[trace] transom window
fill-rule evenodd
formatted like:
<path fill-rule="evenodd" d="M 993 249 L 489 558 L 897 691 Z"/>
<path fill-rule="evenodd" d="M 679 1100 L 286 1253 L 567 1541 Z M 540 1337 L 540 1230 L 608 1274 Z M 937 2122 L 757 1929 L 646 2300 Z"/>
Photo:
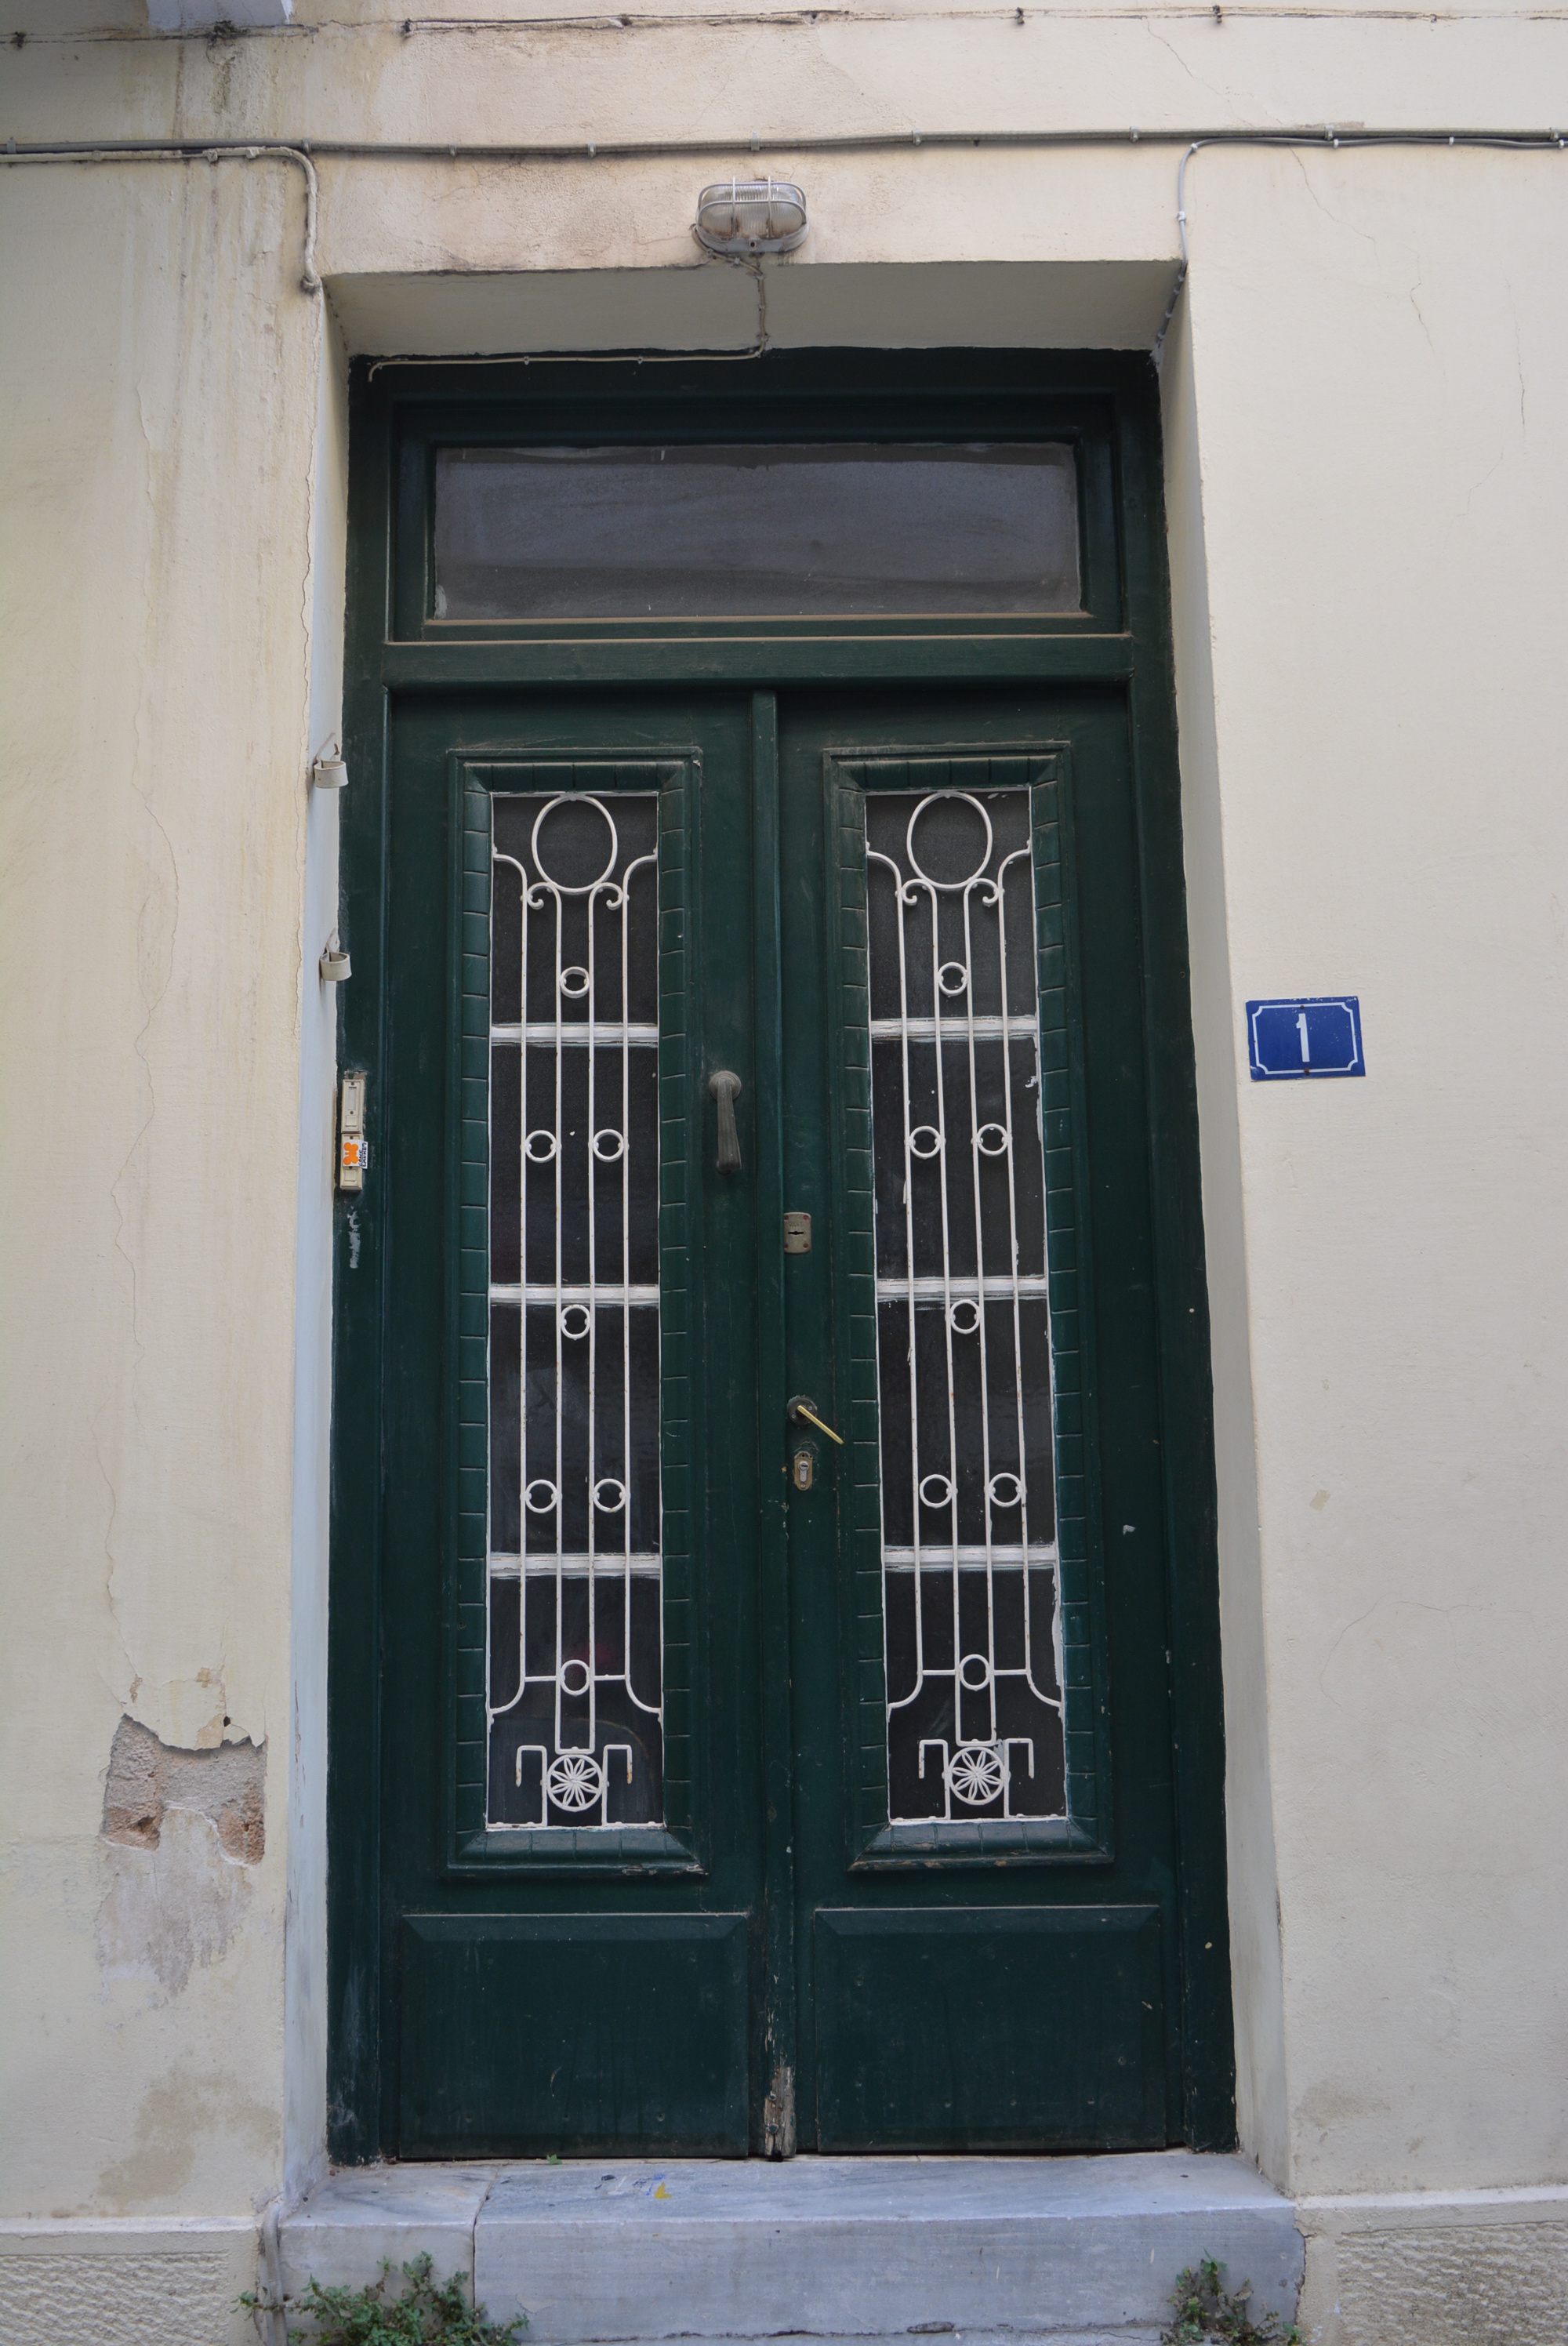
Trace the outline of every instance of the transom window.
<path fill-rule="evenodd" d="M 452 621 L 777 617 L 1051 616 L 1081 609 L 1078 474 L 1073 446 L 1045 440 L 1031 444 L 789 444 L 439 449 L 435 465 L 433 617 Z"/>

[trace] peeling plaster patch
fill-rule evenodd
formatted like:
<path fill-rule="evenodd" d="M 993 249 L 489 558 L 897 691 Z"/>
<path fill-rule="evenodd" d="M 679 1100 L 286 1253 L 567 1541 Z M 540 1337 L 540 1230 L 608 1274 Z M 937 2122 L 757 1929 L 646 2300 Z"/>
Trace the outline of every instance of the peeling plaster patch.
<path fill-rule="evenodd" d="M 157 1847 L 117 1847 L 109 1851 L 112 1878 L 99 1907 L 96 1930 L 101 1979 L 150 1980 L 170 1999 L 184 1991 L 195 1965 L 207 1966 L 220 1959 L 248 1916 L 251 1886 L 249 1870 L 224 1857 L 211 1821 L 183 1810 L 168 1813 Z"/>
<path fill-rule="evenodd" d="M 114 1737 L 105 1790 L 102 1838 L 110 1844 L 111 1881 L 99 1907 L 96 1933 L 102 1979 L 148 1979 L 168 1998 L 182 1993 L 194 1968 L 221 1958 L 245 1919 L 250 1898 L 249 1869 L 263 1856 L 266 1744 L 239 1743 L 196 1750 L 166 1746 L 150 1729 L 125 1716 Z"/>
<path fill-rule="evenodd" d="M 224 1729 L 230 1724 L 221 1673 L 204 1668 L 192 1678 L 172 1680 L 152 1689 L 137 1706 L 141 1724 L 152 1727 L 168 1745 L 188 1750 L 205 1751 L 224 1742 Z"/>
<path fill-rule="evenodd" d="M 107 1779 L 101 1831 L 106 1840 L 143 1850 L 158 1850 L 168 1810 L 188 1810 L 208 1820 L 215 1829 L 225 1857 L 252 1866 L 265 1854 L 264 1802 L 266 1742 L 219 1743 L 201 1749 L 167 1746 L 149 1729 L 126 1715 L 116 1730 Z"/>

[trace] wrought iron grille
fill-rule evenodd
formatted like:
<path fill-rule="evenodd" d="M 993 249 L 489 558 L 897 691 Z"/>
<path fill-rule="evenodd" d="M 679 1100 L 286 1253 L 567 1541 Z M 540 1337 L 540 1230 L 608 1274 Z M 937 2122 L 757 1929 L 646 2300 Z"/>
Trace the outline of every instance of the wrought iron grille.
<path fill-rule="evenodd" d="M 629 793 L 494 796 L 491 976 L 488 1643 L 488 1824 L 492 1829 L 659 1824 L 663 1816 L 659 1389 L 657 796 Z"/>
<path fill-rule="evenodd" d="M 884 1644 L 891 1822 L 1056 1817 L 1065 1815 L 1061 1608 L 1052 1450 L 1053 1405 L 1030 795 L 1024 789 L 868 793 L 866 802 Z"/>

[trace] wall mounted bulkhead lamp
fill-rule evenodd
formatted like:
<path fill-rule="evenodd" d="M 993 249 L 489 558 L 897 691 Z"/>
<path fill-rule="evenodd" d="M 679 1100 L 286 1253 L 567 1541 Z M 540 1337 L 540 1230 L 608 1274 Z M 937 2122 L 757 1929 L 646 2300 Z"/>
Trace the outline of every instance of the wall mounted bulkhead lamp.
<path fill-rule="evenodd" d="M 797 249 L 806 238 L 809 223 L 805 195 L 799 186 L 769 178 L 758 180 L 733 179 L 708 186 L 700 193 L 693 233 L 707 250 L 727 257 L 787 253 Z"/>

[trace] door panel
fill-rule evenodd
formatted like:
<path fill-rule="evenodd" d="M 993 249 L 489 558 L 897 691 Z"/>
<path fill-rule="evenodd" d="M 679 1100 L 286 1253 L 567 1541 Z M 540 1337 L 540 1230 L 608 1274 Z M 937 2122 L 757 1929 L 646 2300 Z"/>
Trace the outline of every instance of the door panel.
<path fill-rule="evenodd" d="M 1155 1907 L 1012 1907 L 817 1912 L 815 1928 L 820 2150 L 921 2149 L 935 2138 L 982 2149 L 1161 2146 L 1166 2142 L 1159 1912 Z M 988 2009 L 1011 2015 L 1005 2035 L 983 2025 Z"/>
<path fill-rule="evenodd" d="M 751 1155 L 748 851 L 749 700 L 741 695 L 588 699 L 411 697 L 392 707 L 389 809 L 385 1195 L 387 1354 L 382 1619 L 383 2141 L 402 2156 L 594 2152 L 638 2145 L 743 2155 L 750 2134 L 759 1907 L 755 1524 L 754 1402 L 753 1217 L 749 1185 L 716 1170 L 711 1066 L 739 1070 L 741 1148 Z"/>
<path fill-rule="evenodd" d="M 586 1913 L 543 1916 L 406 1916 L 402 1932 L 404 2055 L 399 2144 L 405 2157 L 545 2154 L 563 2142 L 614 2151 L 669 2143 L 712 2155 L 743 2156 L 747 2147 L 748 1916 Z"/>
<path fill-rule="evenodd" d="M 393 705 L 389 811 L 382 1800 L 384 2141 L 403 2156 L 1142 2146 L 1165 2141 L 1176 2095 L 1175 1878 L 1135 844 L 1125 703 L 1114 692 L 411 696 Z M 737 1076 L 738 1165 L 724 1159 L 713 1076 Z"/>
<path fill-rule="evenodd" d="M 789 1378 L 848 1438 L 790 1504 L 799 2055 L 798 2135 L 802 2147 L 897 2137 L 910 2149 L 1159 2142 L 1179 2086 L 1173 2038 L 1176 1868 L 1143 1050 L 1137 871 L 1125 710 L 1110 695 L 897 693 L 790 700 L 781 710 L 787 1208 L 810 1213 L 826 1243 L 787 1262 Z M 984 1949 L 984 1991 L 962 2003 L 965 2076 L 990 2084 L 959 2090 L 952 2036 L 966 1956 Z M 978 916 L 1010 856 L 1013 944 Z M 963 815 L 941 872 L 920 843 L 944 809 Z M 916 852 L 944 882 L 935 927 L 909 852 L 912 813 Z M 894 889 L 906 890 L 901 976 Z"/>

